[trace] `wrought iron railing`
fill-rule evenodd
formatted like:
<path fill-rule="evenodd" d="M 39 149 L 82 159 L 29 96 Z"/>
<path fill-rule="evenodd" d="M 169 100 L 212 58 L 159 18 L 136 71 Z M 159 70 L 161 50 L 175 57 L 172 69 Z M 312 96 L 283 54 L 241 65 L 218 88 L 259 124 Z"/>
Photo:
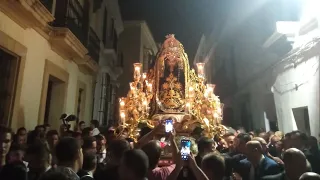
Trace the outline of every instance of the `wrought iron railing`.
<path fill-rule="evenodd" d="M 100 50 L 100 40 L 99 38 L 93 29 L 90 26 L 89 32 L 88 47 L 87 46 L 89 53 L 89 55 L 97 62 L 99 62 Z"/>
<path fill-rule="evenodd" d="M 85 45 L 87 41 L 86 34 L 88 22 L 88 16 L 85 12 L 82 6 L 79 2 L 78 0 L 60 0 L 56 2 L 55 20 L 52 24 L 52 26 L 59 27 L 65 27 L 69 28 L 76 37 Z"/>
<path fill-rule="evenodd" d="M 113 35 L 113 47 L 116 52 L 117 52 L 118 40 L 117 34 L 114 28 Z"/>
<path fill-rule="evenodd" d="M 124 59 L 123 52 L 119 52 L 118 54 L 117 65 L 119 67 L 123 67 L 124 63 Z"/>
<path fill-rule="evenodd" d="M 99 9 L 101 8 L 101 3 L 102 5 L 103 0 L 94 0 L 93 3 L 93 12 L 95 12 Z"/>
<path fill-rule="evenodd" d="M 49 12 L 52 12 L 53 2 L 53 0 L 40 0 L 41 3 L 47 8 Z"/>

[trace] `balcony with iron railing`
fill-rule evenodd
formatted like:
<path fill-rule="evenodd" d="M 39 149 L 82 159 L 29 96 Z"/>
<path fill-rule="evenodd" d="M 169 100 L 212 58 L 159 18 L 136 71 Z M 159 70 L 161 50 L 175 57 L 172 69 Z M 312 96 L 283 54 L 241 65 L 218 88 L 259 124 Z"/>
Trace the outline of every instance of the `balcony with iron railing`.
<path fill-rule="evenodd" d="M 88 21 L 89 19 L 87 14 L 78 0 L 65 0 L 61 1 L 56 1 L 55 17 L 55 21 L 50 24 L 54 27 L 65 27 L 69 29 L 81 42 L 84 46 L 86 43 L 86 30 L 87 32 L 89 22 Z"/>
<path fill-rule="evenodd" d="M 45 4 L 45 0 L 43 4 L 41 1 L 37 0 L 4 0 L 0 0 L 0 9 L 1 13 L 3 13 L 16 23 L 18 25 L 24 29 L 28 28 L 32 28 L 45 38 L 49 36 L 44 32 L 48 29 L 46 28 L 48 23 L 53 21 L 55 19 L 54 18 L 52 14 L 48 9 L 50 9 L 50 6 L 46 7 Z"/>
<path fill-rule="evenodd" d="M 105 36 L 103 40 L 104 45 L 105 49 L 113 49 L 116 54 L 118 47 L 118 39 L 117 34 L 115 29 L 113 29 L 112 33 L 113 34 L 109 36 Z"/>
<path fill-rule="evenodd" d="M 91 28 L 89 33 L 89 23 L 90 5 L 92 5 L 93 1 L 85 0 L 83 5 L 80 4 L 79 0 L 16 0 L 0 0 L 0 11 L 6 15 L 24 29 L 28 28 L 32 28 L 48 41 L 51 45 L 51 49 L 65 59 L 70 59 L 79 65 L 87 68 L 91 72 L 96 72 L 98 68 L 97 62 L 99 58 L 100 41 Z M 98 3 L 96 8 L 102 3 Z M 88 51 L 90 48 L 90 54 Z"/>
<path fill-rule="evenodd" d="M 122 68 L 124 65 L 124 57 L 123 52 L 121 52 L 118 54 L 117 65 L 117 66 Z"/>
<path fill-rule="evenodd" d="M 92 58 L 92 59 L 98 63 L 99 62 L 100 52 L 100 40 L 95 31 L 90 27 L 89 30 L 89 34 L 87 48 L 89 52 L 89 54 Z"/>
<path fill-rule="evenodd" d="M 65 27 L 69 29 L 80 41 L 88 50 L 88 54 L 95 62 L 99 62 L 100 46 L 100 40 L 96 33 L 89 25 L 88 8 L 88 4 L 84 4 L 84 9 L 78 0 L 67 0 L 65 1 L 56 1 L 55 21 L 50 24 L 54 27 Z M 40 0 L 48 10 L 51 10 L 53 5 L 53 0 Z"/>
<path fill-rule="evenodd" d="M 71 59 L 78 64 L 80 69 L 91 72 L 96 72 L 98 68 L 98 64 L 100 52 L 100 41 L 94 30 L 89 26 L 89 13 L 90 1 L 85 1 L 82 6 L 78 0 L 39 0 L 50 12 L 54 12 L 55 20 L 49 23 L 51 30 L 50 37 L 51 35 L 50 41 L 52 49 L 66 59 Z"/>

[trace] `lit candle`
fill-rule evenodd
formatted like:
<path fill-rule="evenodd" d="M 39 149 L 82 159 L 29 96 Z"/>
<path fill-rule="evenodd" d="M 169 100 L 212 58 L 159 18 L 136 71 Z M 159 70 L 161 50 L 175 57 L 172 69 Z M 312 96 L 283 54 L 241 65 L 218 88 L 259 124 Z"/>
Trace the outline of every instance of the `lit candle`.
<path fill-rule="evenodd" d="M 120 108 L 123 109 L 125 105 L 125 98 L 121 97 L 123 98 L 120 98 L 119 102 L 120 104 Z"/>
<path fill-rule="evenodd" d="M 130 85 L 130 89 L 133 90 L 135 89 L 134 84 L 134 82 L 130 82 L 129 85 Z"/>
<path fill-rule="evenodd" d="M 151 92 L 152 90 L 152 84 L 150 83 L 148 83 L 147 86 L 148 91 Z"/>
<path fill-rule="evenodd" d="M 204 71 L 204 67 L 205 63 L 198 63 L 196 64 L 197 66 L 197 72 L 199 77 L 204 78 L 205 74 Z"/>
<path fill-rule="evenodd" d="M 207 86 L 208 90 L 212 93 L 214 93 L 215 85 L 216 84 L 207 84 Z"/>
<path fill-rule="evenodd" d="M 206 118 L 203 119 L 204 122 L 207 126 L 208 128 L 210 124 L 209 125 L 209 120 Z"/>
<path fill-rule="evenodd" d="M 135 80 L 139 80 L 141 76 L 141 74 L 142 64 L 140 63 L 134 63 L 134 78 Z"/>
<path fill-rule="evenodd" d="M 220 116 L 223 117 L 223 113 L 224 105 L 222 102 L 220 105 Z M 222 120 L 222 119 L 221 118 L 221 120 Z"/>
<path fill-rule="evenodd" d="M 213 115 L 214 118 L 218 118 L 220 116 L 215 112 Z"/>
<path fill-rule="evenodd" d="M 143 73 L 142 76 L 143 80 L 146 79 L 147 76 L 146 73 Z"/>
<path fill-rule="evenodd" d="M 222 111 L 220 107 L 217 108 L 217 113 L 220 114 L 221 114 Z"/>
<path fill-rule="evenodd" d="M 148 109 L 147 104 L 148 106 L 148 104 L 146 100 L 144 101 L 142 102 L 144 103 L 142 103 L 144 107 L 146 113 Z"/>
<path fill-rule="evenodd" d="M 204 93 L 204 97 L 207 98 L 209 97 L 207 88 Z"/>
<path fill-rule="evenodd" d="M 126 118 L 125 111 L 123 110 L 120 111 L 120 116 L 122 124 L 126 123 L 125 122 L 125 116 Z"/>
<path fill-rule="evenodd" d="M 188 90 L 189 94 L 188 93 L 189 97 L 194 97 L 194 89 L 191 85 L 189 88 L 189 92 Z"/>
<path fill-rule="evenodd" d="M 207 96 L 208 98 L 212 98 L 214 94 L 214 90 L 215 86 L 214 84 L 207 84 L 207 91 L 206 89 Z"/>
<path fill-rule="evenodd" d="M 189 103 L 191 102 L 187 102 L 186 105 L 186 110 L 185 108 L 186 113 L 189 113 L 191 104 Z"/>

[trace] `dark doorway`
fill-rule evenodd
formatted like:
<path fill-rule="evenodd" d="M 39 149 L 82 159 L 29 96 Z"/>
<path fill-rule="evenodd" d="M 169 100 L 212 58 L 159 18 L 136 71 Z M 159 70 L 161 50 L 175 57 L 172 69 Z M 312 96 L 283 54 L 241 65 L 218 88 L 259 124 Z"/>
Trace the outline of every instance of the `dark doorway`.
<path fill-rule="evenodd" d="M 50 75 L 49 75 L 46 98 L 45 110 L 44 115 L 44 123 L 50 124 L 52 127 L 56 127 L 59 128 L 55 125 L 61 124 L 59 122 L 59 118 L 60 116 L 63 112 L 65 101 L 64 103 L 65 97 L 66 83 L 54 76 Z"/>
<path fill-rule="evenodd" d="M 49 80 L 48 83 L 47 95 L 46 100 L 45 115 L 44 119 L 44 123 L 47 124 L 49 123 L 49 118 L 50 106 L 52 95 L 53 82 L 54 83 L 52 80 Z"/>
<path fill-rule="evenodd" d="M 304 107 L 292 108 L 292 110 L 294 117 L 298 130 L 299 130 L 308 134 L 309 135 L 311 134 L 310 125 L 309 115 L 308 111 L 308 107 L 306 106 Z"/>
<path fill-rule="evenodd" d="M 7 126 L 10 126 L 13 110 L 15 97 L 16 87 L 18 76 L 20 62 L 18 57 L 14 56 L 10 54 L 4 50 L 0 49 L 0 124 Z"/>
<path fill-rule="evenodd" d="M 268 121 L 270 128 L 271 131 L 278 131 L 277 122 L 277 117 L 276 108 L 275 104 L 274 97 L 273 93 L 269 93 L 264 96 L 264 108 L 266 115 L 266 117 Z"/>
<path fill-rule="evenodd" d="M 79 89 L 78 95 L 78 99 L 77 102 L 78 100 L 77 111 L 76 117 L 77 117 L 76 123 L 78 124 L 79 122 L 79 120 L 81 112 L 82 111 L 84 110 L 81 108 L 83 98 L 82 98 L 84 90 L 80 88 Z"/>
<path fill-rule="evenodd" d="M 241 106 L 241 126 L 245 128 L 248 132 L 249 131 L 253 129 L 252 114 L 251 116 L 250 105 L 251 102 L 250 95 L 246 94 L 247 95 L 243 95 L 242 97 L 243 102 Z"/>

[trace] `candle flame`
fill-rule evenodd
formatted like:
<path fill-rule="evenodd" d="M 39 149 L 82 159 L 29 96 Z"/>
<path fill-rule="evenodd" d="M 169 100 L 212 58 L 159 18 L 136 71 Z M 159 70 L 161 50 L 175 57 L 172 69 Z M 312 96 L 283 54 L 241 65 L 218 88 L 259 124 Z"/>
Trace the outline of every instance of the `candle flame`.
<path fill-rule="evenodd" d="M 219 106 L 217 109 L 217 111 L 220 115 L 222 111 L 222 110 Z"/>
<path fill-rule="evenodd" d="M 205 124 L 209 127 L 209 120 L 206 118 L 203 119 L 203 120 Z"/>
<path fill-rule="evenodd" d="M 134 83 L 132 81 L 130 84 L 129 82 L 130 88 L 131 90 L 136 89 L 134 87 Z"/>
<path fill-rule="evenodd" d="M 198 63 L 196 64 L 198 69 L 203 69 L 205 64 L 206 63 Z"/>
<path fill-rule="evenodd" d="M 147 105 L 147 101 L 143 101 L 143 105 L 146 106 Z"/>
<path fill-rule="evenodd" d="M 120 106 L 124 106 L 125 104 L 122 100 L 120 103 Z"/>

